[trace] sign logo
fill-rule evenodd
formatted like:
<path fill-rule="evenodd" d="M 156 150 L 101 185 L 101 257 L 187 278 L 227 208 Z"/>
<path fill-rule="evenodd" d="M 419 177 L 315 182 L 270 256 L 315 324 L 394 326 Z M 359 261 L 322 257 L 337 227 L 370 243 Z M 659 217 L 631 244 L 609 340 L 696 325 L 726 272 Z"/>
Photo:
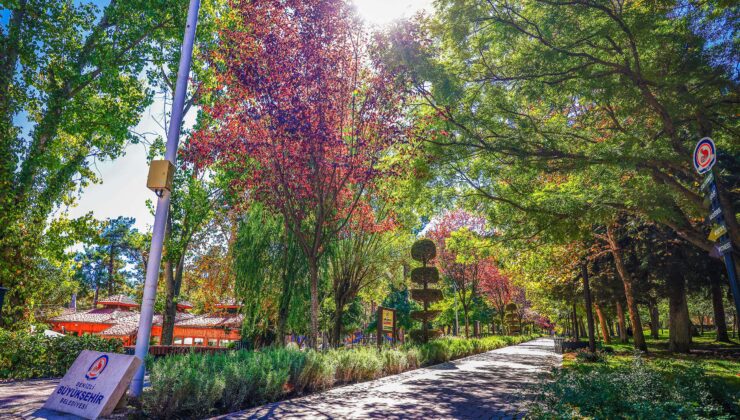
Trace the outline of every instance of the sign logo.
<path fill-rule="evenodd" d="M 712 139 L 708 137 L 704 137 L 698 142 L 693 153 L 693 163 L 696 170 L 699 174 L 705 174 L 712 168 L 716 161 L 716 152 L 715 145 Z"/>
<path fill-rule="evenodd" d="M 102 355 L 95 360 L 90 366 L 85 374 L 85 378 L 89 380 L 94 380 L 98 378 L 100 374 L 104 371 L 107 366 L 109 360 L 107 355 Z"/>

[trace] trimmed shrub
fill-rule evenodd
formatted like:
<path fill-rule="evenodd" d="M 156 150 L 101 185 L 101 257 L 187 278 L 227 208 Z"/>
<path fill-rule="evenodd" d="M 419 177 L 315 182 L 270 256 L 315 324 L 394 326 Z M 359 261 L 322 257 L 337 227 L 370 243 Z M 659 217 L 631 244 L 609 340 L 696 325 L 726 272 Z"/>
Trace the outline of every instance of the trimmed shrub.
<path fill-rule="evenodd" d="M 414 369 L 421 367 L 423 359 L 422 353 L 419 348 L 415 347 L 411 347 L 406 349 L 406 353 L 407 365 L 409 370 Z"/>
<path fill-rule="evenodd" d="M 350 383 L 368 380 L 454 359 L 524 341 L 534 337 L 490 337 L 479 339 L 443 338 L 420 346 L 408 345 L 396 349 L 368 347 L 332 350 L 326 352 L 302 351 L 292 348 L 269 348 L 258 351 L 237 351 L 217 354 L 195 353 L 171 356 L 154 361 L 150 372 L 151 387 L 146 389 L 143 398 L 144 414 L 150 417 L 163 418 L 184 417 L 188 418 L 209 416 L 280 400 L 289 396 L 324 390 L 338 383 Z"/>
<path fill-rule="evenodd" d="M 386 375 L 398 374 L 407 370 L 409 366 L 409 355 L 412 350 L 406 352 L 399 350 L 391 349 L 382 351 L 383 367 L 383 373 Z"/>
<path fill-rule="evenodd" d="M 42 333 L 31 333 L 24 331 L 9 331 L 0 329 L 0 379 L 11 379 L 18 380 L 49 377 L 60 377 L 64 375 L 82 350 L 91 350 L 112 353 L 110 352 L 123 353 L 123 346 L 120 340 L 110 340 L 91 335 L 54 337 L 47 337 Z"/>
<path fill-rule="evenodd" d="M 346 383 L 364 381 L 374 379 L 381 376 L 383 371 L 383 363 L 377 350 L 371 347 L 361 347 L 356 349 L 334 350 L 328 353 L 330 357 L 334 358 L 336 367 L 335 372 L 335 380 L 339 383 Z"/>
<path fill-rule="evenodd" d="M 323 353 L 312 351 L 307 351 L 305 358 L 305 363 L 298 377 L 295 389 L 298 393 L 307 392 L 312 392 L 329 388 L 334 384 L 336 367 L 334 359 Z"/>

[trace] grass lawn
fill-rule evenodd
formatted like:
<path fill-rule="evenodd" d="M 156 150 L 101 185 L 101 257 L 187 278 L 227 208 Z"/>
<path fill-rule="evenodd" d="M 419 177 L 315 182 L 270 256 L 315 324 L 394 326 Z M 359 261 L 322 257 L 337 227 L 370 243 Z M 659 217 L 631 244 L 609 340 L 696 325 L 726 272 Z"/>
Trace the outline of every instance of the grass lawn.
<path fill-rule="evenodd" d="M 740 340 L 734 339 L 732 343 L 724 343 L 715 341 L 715 332 L 706 332 L 700 336 L 691 338 L 693 341 L 690 354 L 673 353 L 668 351 L 668 330 L 661 330 L 660 339 L 655 339 L 650 336 L 650 330 L 645 330 L 645 336 L 649 354 L 643 355 L 643 359 L 648 362 L 659 360 L 668 360 L 688 366 L 699 362 L 704 368 L 707 376 L 723 383 L 731 392 L 740 393 L 740 358 L 736 357 L 740 350 Z M 612 357 L 607 358 L 606 363 L 611 366 L 616 366 L 632 363 L 634 356 L 634 347 L 631 341 L 625 344 L 618 343 L 618 338 L 612 338 L 612 344 L 607 345 L 615 351 Z M 567 368 L 582 369 L 590 369 L 593 365 L 586 363 L 581 363 L 576 360 L 575 353 L 568 353 L 564 355 L 563 366 Z M 597 345 L 603 348 L 603 343 L 597 341 Z"/>
<path fill-rule="evenodd" d="M 736 357 L 740 349 L 740 345 L 736 343 L 715 343 L 713 333 L 694 338 L 694 345 L 690 354 L 679 354 L 668 352 L 668 335 L 661 335 L 659 339 L 647 338 L 648 354 L 635 353 L 632 344 L 615 343 L 608 346 L 610 351 L 602 351 L 593 356 L 583 349 L 578 353 L 565 353 L 563 361 L 563 368 L 555 370 L 552 380 L 541 385 L 539 400 L 530 409 L 530 418 L 677 419 L 731 419 L 740 418 L 740 357 Z M 599 342 L 599 348 L 607 349 Z"/>

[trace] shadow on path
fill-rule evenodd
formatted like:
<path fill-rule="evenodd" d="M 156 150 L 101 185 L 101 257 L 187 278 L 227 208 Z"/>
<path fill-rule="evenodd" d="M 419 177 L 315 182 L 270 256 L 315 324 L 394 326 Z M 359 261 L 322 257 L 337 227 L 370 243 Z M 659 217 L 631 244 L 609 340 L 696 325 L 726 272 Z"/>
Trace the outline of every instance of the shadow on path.
<path fill-rule="evenodd" d="M 526 403 L 533 397 L 532 386 L 554 366 L 561 363 L 562 358 L 553 352 L 553 340 L 545 338 L 473 356 L 372 381 L 337 388 L 321 393 L 266 405 L 220 417 L 226 419 L 310 418 L 315 419 L 437 419 L 520 418 L 524 416 Z"/>

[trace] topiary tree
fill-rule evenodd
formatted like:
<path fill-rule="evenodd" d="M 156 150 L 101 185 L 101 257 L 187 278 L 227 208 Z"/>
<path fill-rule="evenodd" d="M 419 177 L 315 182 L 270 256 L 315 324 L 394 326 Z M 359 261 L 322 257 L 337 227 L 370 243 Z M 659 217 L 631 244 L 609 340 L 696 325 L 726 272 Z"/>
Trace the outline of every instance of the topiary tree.
<path fill-rule="evenodd" d="M 518 306 L 514 303 L 508 303 L 505 308 L 505 324 L 509 335 L 521 334 L 521 324 L 518 313 Z"/>
<path fill-rule="evenodd" d="M 433 241 L 426 239 L 422 239 L 415 242 L 412 246 L 411 251 L 411 255 L 413 259 L 422 263 L 422 267 L 414 268 L 411 272 L 411 281 L 416 284 L 421 286 L 421 289 L 410 289 L 411 299 L 421 302 L 424 310 L 412 311 L 410 315 L 412 319 L 419 320 L 422 324 L 422 330 L 411 330 L 411 338 L 417 341 L 426 342 L 440 333 L 437 331 L 430 331 L 429 327 L 432 320 L 438 316 L 441 311 L 437 310 L 429 310 L 429 305 L 442 299 L 442 292 L 438 289 L 429 288 L 429 285 L 438 283 L 439 279 L 439 270 L 435 267 L 427 267 L 427 263 L 436 258 L 436 247 Z"/>

